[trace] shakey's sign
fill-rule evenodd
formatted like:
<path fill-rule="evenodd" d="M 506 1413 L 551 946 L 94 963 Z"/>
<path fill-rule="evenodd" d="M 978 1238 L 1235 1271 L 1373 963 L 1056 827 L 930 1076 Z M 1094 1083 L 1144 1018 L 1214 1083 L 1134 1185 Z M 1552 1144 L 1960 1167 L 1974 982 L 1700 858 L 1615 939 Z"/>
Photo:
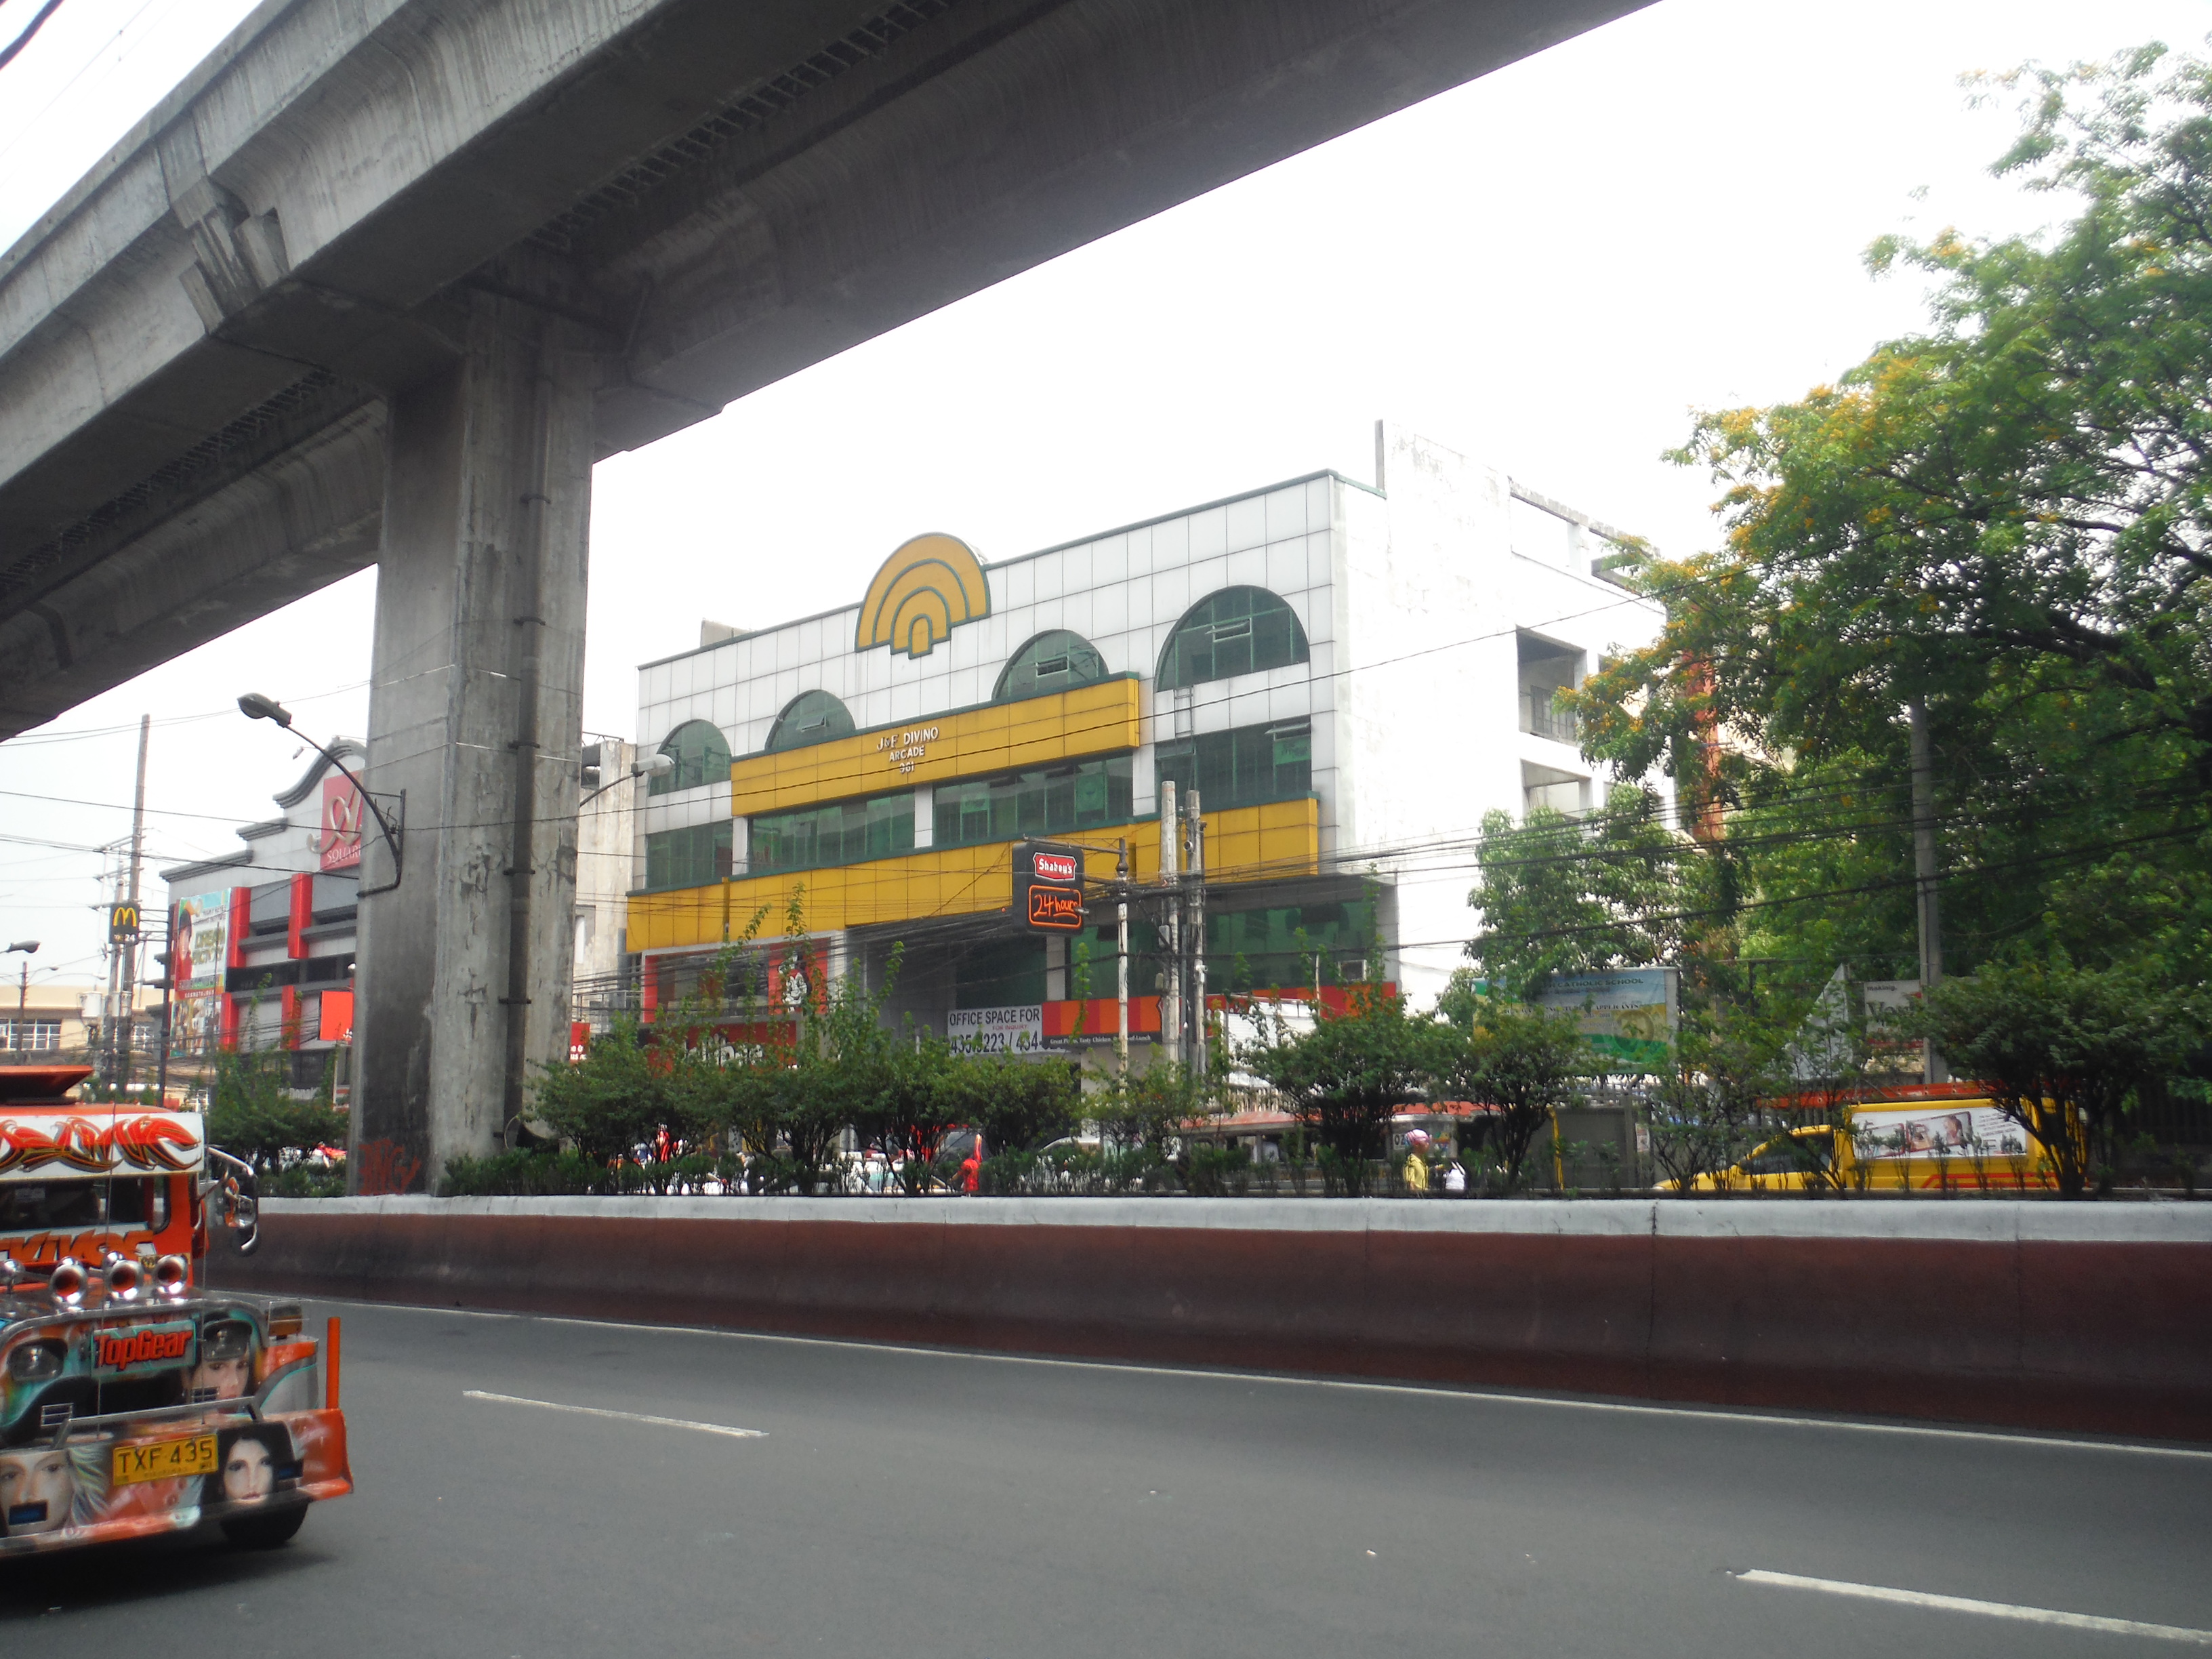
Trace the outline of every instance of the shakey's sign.
<path fill-rule="evenodd" d="M 1066 935 L 1082 933 L 1086 922 L 1083 850 L 1075 846 L 1024 842 L 1014 848 L 1012 886 L 1016 909 L 1029 929 Z"/>

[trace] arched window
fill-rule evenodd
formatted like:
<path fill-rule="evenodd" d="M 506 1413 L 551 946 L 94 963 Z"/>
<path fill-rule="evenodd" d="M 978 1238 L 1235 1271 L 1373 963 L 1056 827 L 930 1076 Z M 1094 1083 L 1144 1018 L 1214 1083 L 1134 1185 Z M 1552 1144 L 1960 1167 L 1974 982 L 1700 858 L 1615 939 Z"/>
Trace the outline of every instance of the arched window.
<path fill-rule="evenodd" d="M 801 693 L 787 706 L 772 726 L 765 747 L 768 751 L 785 750 L 811 745 L 853 734 L 856 728 L 853 719 L 841 701 L 825 691 L 811 690 Z"/>
<path fill-rule="evenodd" d="M 1236 586 L 1212 594 L 1189 608 L 1171 634 L 1161 658 L 1155 690 L 1167 690 L 1310 660 L 1309 643 L 1297 616 L 1284 600 L 1265 589 Z"/>
<path fill-rule="evenodd" d="M 1006 702 L 1066 690 L 1103 680 L 1108 673 L 1103 657 L 1087 641 L 1070 630 L 1054 629 L 1037 635 L 1008 660 L 998 680 L 992 701 Z"/>
<path fill-rule="evenodd" d="M 692 720 L 678 727 L 662 744 L 659 751 L 674 761 L 673 770 L 650 778 L 648 795 L 659 795 L 729 779 L 731 759 L 730 749 L 721 732 L 711 722 Z"/>

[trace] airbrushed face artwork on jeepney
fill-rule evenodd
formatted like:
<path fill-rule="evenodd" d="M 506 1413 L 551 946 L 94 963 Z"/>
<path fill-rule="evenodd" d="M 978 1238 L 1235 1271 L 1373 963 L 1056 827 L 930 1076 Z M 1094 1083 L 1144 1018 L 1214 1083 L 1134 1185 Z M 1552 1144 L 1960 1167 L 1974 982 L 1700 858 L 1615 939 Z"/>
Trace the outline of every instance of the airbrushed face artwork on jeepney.
<path fill-rule="evenodd" d="M 183 1528 L 289 1498 L 336 1495 L 349 1487 L 343 1425 L 336 1412 L 319 1409 L 315 1344 L 297 1335 L 272 1334 L 262 1310 L 216 1297 L 191 1303 L 21 1317 L 9 1324 L 0 1359 L 0 1554 L 90 1540 L 139 1536 Z"/>

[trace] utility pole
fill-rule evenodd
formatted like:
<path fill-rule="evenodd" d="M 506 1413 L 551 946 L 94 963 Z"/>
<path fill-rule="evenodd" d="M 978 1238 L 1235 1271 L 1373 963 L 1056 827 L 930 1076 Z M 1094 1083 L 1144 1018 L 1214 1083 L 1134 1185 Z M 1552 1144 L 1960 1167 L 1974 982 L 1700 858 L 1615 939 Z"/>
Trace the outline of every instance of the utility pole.
<path fill-rule="evenodd" d="M 1177 810 L 1176 787 L 1173 780 L 1162 780 L 1159 784 L 1160 879 L 1167 904 L 1163 935 L 1168 967 L 1162 996 L 1161 1039 L 1171 1063 L 1182 1060 L 1182 962 L 1179 858 L 1182 826 Z"/>
<path fill-rule="evenodd" d="M 119 1002 L 122 994 L 122 951 L 109 925 L 105 948 L 108 977 L 101 998 L 97 1066 L 100 1080 L 112 1085 L 116 1076 L 116 1037 L 119 1019 Z M 106 861 L 101 879 L 104 891 L 103 912 L 110 923 L 125 893 L 127 879 L 125 845 L 117 842 L 102 848 Z"/>
<path fill-rule="evenodd" d="M 1917 892 L 1921 991 L 1923 996 L 1940 983 L 1943 974 L 1931 750 L 1924 701 L 1915 696 L 1908 704 L 1914 860 Z M 1948 1063 L 1931 1041 L 1923 1042 L 1923 1080 L 1930 1085 L 1948 1080 Z"/>
<path fill-rule="evenodd" d="M 167 1079 L 172 1042 L 172 998 L 176 972 L 175 911 L 173 906 L 165 909 L 161 961 L 164 969 L 161 986 L 162 995 L 159 1036 L 160 1042 L 157 1070 L 157 1107 L 167 1108 Z"/>
<path fill-rule="evenodd" d="M 13 942 L 6 947 L 5 953 L 21 953 L 24 956 L 19 982 L 19 998 L 18 1016 L 13 1033 L 15 1063 L 21 1064 L 26 1041 L 26 1031 L 29 957 L 40 949 L 40 942 L 34 939 Z"/>
<path fill-rule="evenodd" d="M 1204 1062 L 1206 1027 L 1206 986 L 1205 957 L 1205 909 L 1206 906 L 1204 829 L 1200 792 L 1194 784 L 1189 792 L 1186 807 L 1188 830 L 1188 947 L 1191 966 L 1191 992 L 1188 1018 L 1191 1027 L 1188 1050 L 1196 1064 Z"/>
<path fill-rule="evenodd" d="M 137 756 L 134 809 L 127 899 L 133 921 L 131 937 L 120 942 L 122 999 L 115 1023 L 120 1032 L 119 1053 L 112 1066 L 112 1074 L 117 1085 L 128 1085 L 135 1034 L 135 1012 L 139 962 L 138 943 L 143 930 L 139 922 L 145 799 L 151 713 L 143 714 Z"/>
<path fill-rule="evenodd" d="M 1118 1016 L 1116 1045 L 1118 1074 L 1127 1078 L 1128 1066 L 1129 997 L 1129 907 L 1128 902 L 1129 844 L 1126 837 L 1120 840 L 1116 880 L 1117 911 L 1117 981 Z"/>

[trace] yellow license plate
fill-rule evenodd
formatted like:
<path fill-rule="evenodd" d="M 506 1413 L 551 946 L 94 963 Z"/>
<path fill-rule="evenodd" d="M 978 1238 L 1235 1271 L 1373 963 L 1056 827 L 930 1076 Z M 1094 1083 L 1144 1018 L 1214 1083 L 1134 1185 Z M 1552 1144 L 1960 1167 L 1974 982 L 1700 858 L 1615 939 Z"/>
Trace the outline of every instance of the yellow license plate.
<path fill-rule="evenodd" d="M 211 1433 L 162 1441 L 118 1445 L 113 1449 L 112 1485 L 117 1486 L 161 1480 L 201 1475 L 213 1473 L 217 1466 L 216 1437 Z"/>

